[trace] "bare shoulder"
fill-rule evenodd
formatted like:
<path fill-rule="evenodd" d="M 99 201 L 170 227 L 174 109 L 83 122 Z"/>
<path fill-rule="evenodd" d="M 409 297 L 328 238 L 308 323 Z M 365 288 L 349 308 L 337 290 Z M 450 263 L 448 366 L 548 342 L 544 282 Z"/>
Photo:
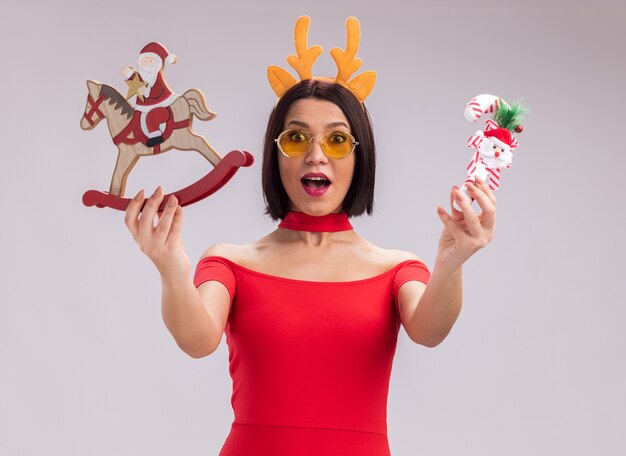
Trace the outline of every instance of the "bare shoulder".
<path fill-rule="evenodd" d="M 388 259 L 389 262 L 395 265 L 408 260 L 416 260 L 421 262 L 425 262 L 421 258 L 412 252 L 392 249 L 382 249 L 382 256 Z"/>
<path fill-rule="evenodd" d="M 225 243 L 218 243 L 208 247 L 202 255 L 200 259 L 208 257 L 215 256 L 222 257 L 234 262 L 237 262 L 248 253 L 250 249 L 250 245 L 241 245 Z"/>
<path fill-rule="evenodd" d="M 414 260 L 424 262 L 423 259 L 412 252 L 394 249 L 386 249 L 378 246 L 368 241 L 365 241 L 367 245 L 367 249 L 377 263 L 382 263 L 386 268 L 391 268 L 402 262 L 409 260 Z"/>
<path fill-rule="evenodd" d="M 235 263 L 245 266 L 250 264 L 254 264 L 262 252 L 266 249 L 267 245 L 271 243 L 271 236 L 269 235 L 248 244 L 242 244 L 218 243 L 210 246 L 202 255 L 200 259 L 211 256 L 217 256 L 225 258 Z"/>

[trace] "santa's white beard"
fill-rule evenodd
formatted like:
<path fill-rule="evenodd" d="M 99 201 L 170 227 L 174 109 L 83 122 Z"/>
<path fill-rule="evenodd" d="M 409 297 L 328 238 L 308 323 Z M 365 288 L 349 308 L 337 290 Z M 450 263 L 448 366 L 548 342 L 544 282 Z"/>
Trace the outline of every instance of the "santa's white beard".
<path fill-rule="evenodd" d="M 143 81 L 147 83 L 151 87 L 153 86 L 157 78 L 159 70 L 156 65 L 149 68 L 139 67 L 138 71 Z"/>
<path fill-rule="evenodd" d="M 494 143 L 490 140 L 488 138 L 484 138 L 480 145 L 479 152 L 480 158 L 484 161 L 485 165 L 492 169 L 499 168 L 504 168 L 510 165 L 512 162 L 513 155 L 511 151 L 505 149 L 501 151 L 499 156 L 496 158 L 493 147 Z"/>

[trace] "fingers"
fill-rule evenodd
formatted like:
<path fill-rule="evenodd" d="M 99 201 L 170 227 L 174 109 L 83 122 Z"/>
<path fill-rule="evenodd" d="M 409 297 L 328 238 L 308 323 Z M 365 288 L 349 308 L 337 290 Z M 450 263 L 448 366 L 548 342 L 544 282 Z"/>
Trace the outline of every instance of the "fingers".
<path fill-rule="evenodd" d="M 456 219 L 462 218 L 463 214 L 460 210 L 456 208 L 454 204 L 453 204 L 455 200 L 456 192 L 461 192 L 461 189 L 455 185 L 454 185 L 450 194 L 450 204 L 452 217 Z"/>
<path fill-rule="evenodd" d="M 162 189 L 160 185 L 151 196 L 147 200 L 141 212 L 141 216 L 139 220 L 139 235 L 148 237 L 153 228 L 154 217 L 161 203 L 163 196 Z"/>
<path fill-rule="evenodd" d="M 182 207 L 177 205 L 174 213 L 172 222 L 170 232 L 166 241 L 167 244 L 172 240 L 176 240 L 180 239 L 182 230 L 183 218 L 183 212 Z"/>
<path fill-rule="evenodd" d="M 145 199 L 142 190 L 129 202 L 125 212 L 125 222 L 131 232 L 141 251 L 151 259 L 160 271 L 172 267 L 173 264 L 180 263 L 181 259 L 187 261 L 180 240 L 182 228 L 182 207 L 178 204 L 178 200 L 174 194 L 170 195 L 163 205 L 163 209 L 159 212 L 159 208 L 164 198 L 162 189 L 160 185 L 149 198 Z M 153 226 L 155 214 L 159 216 L 155 227 Z"/>
<path fill-rule="evenodd" d="M 496 212 L 495 205 L 495 198 L 488 187 L 488 183 L 476 178 L 475 183 L 465 182 L 463 189 L 467 192 L 467 196 L 456 185 L 451 188 L 450 197 L 451 214 L 447 213 L 441 206 L 437 206 L 437 213 L 445 227 L 440 238 L 438 255 L 442 254 L 449 262 L 451 258 L 455 258 L 460 265 L 476 252 L 487 245 L 493 238 Z M 472 207 L 474 198 L 483 210 L 478 216 Z M 454 206 L 461 208 L 459 212 Z"/>
<path fill-rule="evenodd" d="M 459 239 L 463 236 L 468 236 L 464 229 L 460 226 L 458 222 L 453 219 L 445 210 L 442 206 L 437 206 L 437 212 L 440 219 L 445 226 L 450 232 L 455 239 Z"/>
<path fill-rule="evenodd" d="M 165 243 L 168 238 L 168 234 L 170 234 L 170 229 L 172 225 L 174 217 L 178 207 L 178 200 L 172 193 L 169 197 L 155 229 L 154 239 L 158 246 Z"/>
<path fill-rule="evenodd" d="M 496 211 L 495 206 L 487 194 L 481 189 L 468 182 L 467 187 L 470 195 L 475 199 L 482 210 L 482 213 L 478 220 L 482 219 L 482 226 L 488 230 L 492 230 L 495 225 Z"/>
<path fill-rule="evenodd" d="M 142 204 L 144 200 L 144 191 L 142 188 L 129 203 L 125 212 L 125 223 L 132 235 L 136 242 L 137 240 L 137 236 L 139 231 L 138 222 L 138 215 L 140 211 Z"/>
<path fill-rule="evenodd" d="M 452 195 L 456 202 L 462 209 L 463 218 L 467 231 L 473 236 L 480 236 L 482 229 L 480 221 L 477 215 L 474 211 L 471 205 L 471 201 L 455 186 L 452 190 Z"/>
<path fill-rule="evenodd" d="M 479 188 L 485 192 L 490 200 L 494 206 L 495 208 L 496 202 L 496 198 L 493 192 L 487 183 L 477 176 L 474 176 L 475 184 L 475 186 Z"/>

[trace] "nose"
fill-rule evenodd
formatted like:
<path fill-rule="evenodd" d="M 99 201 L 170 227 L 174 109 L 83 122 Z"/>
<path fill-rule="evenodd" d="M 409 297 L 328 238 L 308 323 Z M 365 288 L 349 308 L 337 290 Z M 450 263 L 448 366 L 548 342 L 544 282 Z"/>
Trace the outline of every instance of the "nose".
<path fill-rule="evenodd" d="M 500 152 L 498 150 L 497 152 L 496 150 L 495 155 L 496 158 L 500 156 Z"/>
<path fill-rule="evenodd" d="M 311 163 L 328 163 L 328 158 L 324 153 L 322 147 L 322 140 L 316 136 L 311 139 L 311 143 L 306 158 L 306 162 Z"/>

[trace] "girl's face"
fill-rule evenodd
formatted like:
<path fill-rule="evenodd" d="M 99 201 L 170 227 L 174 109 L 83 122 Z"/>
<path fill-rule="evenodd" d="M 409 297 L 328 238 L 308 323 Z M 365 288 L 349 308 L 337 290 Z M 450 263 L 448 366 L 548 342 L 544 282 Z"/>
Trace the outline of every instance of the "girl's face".
<path fill-rule="evenodd" d="M 309 215 L 319 216 L 340 211 L 344 199 L 350 187 L 355 167 L 355 151 L 345 158 L 337 159 L 328 158 L 324 153 L 321 146 L 322 138 L 331 131 L 341 131 L 351 133 L 348 121 L 340 108 L 330 101 L 311 98 L 297 100 L 289 109 L 282 130 L 299 129 L 308 132 L 313 138 L 309 150 L 304 155 L 297 157 L 288 157 L 278 151 L 278 164 L 282 183 L 289 197 L 291 210 L 303 212 Z"/>

